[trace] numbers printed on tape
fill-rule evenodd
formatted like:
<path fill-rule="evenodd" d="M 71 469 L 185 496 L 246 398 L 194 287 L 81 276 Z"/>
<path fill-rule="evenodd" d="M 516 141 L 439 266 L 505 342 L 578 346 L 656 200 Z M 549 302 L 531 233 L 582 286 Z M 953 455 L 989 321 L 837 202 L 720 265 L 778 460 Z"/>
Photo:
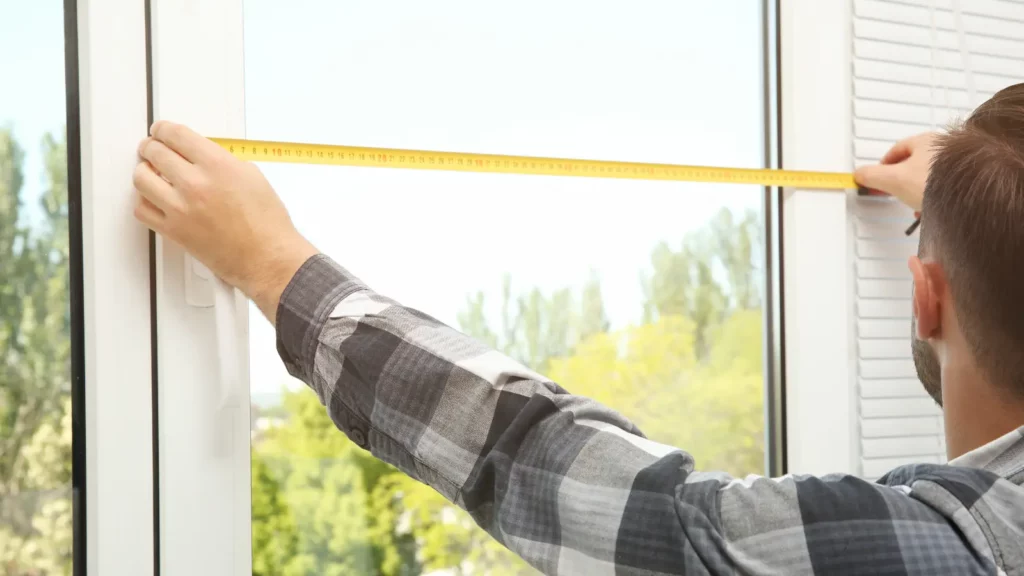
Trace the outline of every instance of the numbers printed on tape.
<path fill-rule="evenodd" d="M 678 181 L 743 184 L 830 190 L 857 189 L 852 174 L 764 169 L 749 169 L 606 161 L 583 160 L 393 149 L 214 138 L 213 140 L 237 157 L 247 161 L 296 163 L 489 173 Z"/>

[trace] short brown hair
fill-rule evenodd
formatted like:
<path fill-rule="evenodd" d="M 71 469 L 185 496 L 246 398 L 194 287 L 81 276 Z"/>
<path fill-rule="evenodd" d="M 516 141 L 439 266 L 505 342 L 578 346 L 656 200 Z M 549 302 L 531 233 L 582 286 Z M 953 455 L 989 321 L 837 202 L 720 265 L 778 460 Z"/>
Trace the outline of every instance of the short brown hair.
<path fill-rule="evenodd" d="M 1024 84 L 1018 84 L 1002 90 L 975 110 L 968 119 L 939 138 L 928 179 L 922 207 L 921 253 L 936 258 L 943 266 L 960 325 L 980 367 L 995 385 L 1007 387 L 1024 398 Z"/>

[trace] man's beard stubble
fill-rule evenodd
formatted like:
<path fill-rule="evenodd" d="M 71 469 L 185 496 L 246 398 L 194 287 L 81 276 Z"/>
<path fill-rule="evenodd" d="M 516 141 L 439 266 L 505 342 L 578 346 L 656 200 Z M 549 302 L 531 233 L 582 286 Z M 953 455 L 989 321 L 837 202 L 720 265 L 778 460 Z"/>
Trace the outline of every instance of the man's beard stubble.
<path fill-rule="evenodd" d="M 911 338 L 912 350 L 912 355 L 918 377 L 926 391 L 938 405 L 942 406 L 941 370 L 937 356 L 928 342 L 917 338 L 917 319 L 913 317 Z"/>

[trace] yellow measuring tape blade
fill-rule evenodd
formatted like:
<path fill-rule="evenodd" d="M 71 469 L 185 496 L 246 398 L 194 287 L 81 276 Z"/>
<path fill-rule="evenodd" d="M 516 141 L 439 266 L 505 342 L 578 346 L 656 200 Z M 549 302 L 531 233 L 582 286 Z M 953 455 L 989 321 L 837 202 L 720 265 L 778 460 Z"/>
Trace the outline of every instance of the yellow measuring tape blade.
<path fill-rule="evenodd" d="M 857 189 L 852 173 L 843 173 L 714 167 L 645 163 L 567 159 L 377 148 L 235 139 L 211 139 L 242 160 L 257 162 L 277 162 L 366 167 L 556 176 L 744 184 L 828 190 Z"/>

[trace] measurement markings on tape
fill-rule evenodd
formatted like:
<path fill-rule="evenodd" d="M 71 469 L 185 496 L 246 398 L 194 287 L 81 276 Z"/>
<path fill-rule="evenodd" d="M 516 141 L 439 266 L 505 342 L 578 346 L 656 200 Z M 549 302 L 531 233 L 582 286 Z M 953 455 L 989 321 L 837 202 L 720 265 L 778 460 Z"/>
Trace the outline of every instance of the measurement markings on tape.
<path fill-rule="evenodd" d="M 857 189 L 852 173 L 841 173 L 764 169 L 752 169 L 627 162 L 568 159 L 378 148 L 233 139 L 213 138 L 212 140 L 245 161 L 297 163 L 345 166 L 535 175 L 740 184 L 830 190 Z"/>

